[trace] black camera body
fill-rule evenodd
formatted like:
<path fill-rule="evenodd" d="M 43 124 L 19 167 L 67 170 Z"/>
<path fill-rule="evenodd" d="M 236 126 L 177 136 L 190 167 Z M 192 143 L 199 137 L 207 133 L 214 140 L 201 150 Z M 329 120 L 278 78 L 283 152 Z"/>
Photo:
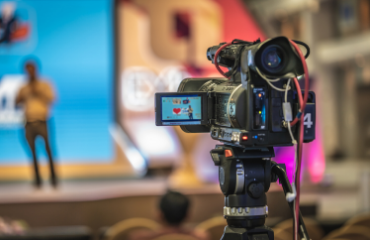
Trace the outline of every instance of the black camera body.
<path fill-rule="evenodd" d="M 221 65 L 229 68 L 229 78 L 190 78 L 182 80 L 177 93 L 156 93 L 156 126 L 171 125 L 180 125 L 183 131 L 190 133 L 201 133 L 210 132 L 212 138 L 233 146 L 248 148 L 260 148 L 278 146 L 292 146 L 292 140 L 284 122 L 283 104 L 285 100 L 285 92 L 276 90 L 265 79 L 277 78 L 281 79 L 272 83 L 276 88 L 283 89 L 287 87 L 288 79 L 303 74 L 302 63 L 286 37 L 279 37 L 263 42 L 250 43 L 240 42 L 226 47 L 219 53 L 217 61 Z M 310 91 L 305 110 L 304 141 L 309 142 L 315 139 L 315 93 Z M 299 107 L 297 93 L 294 89 L 294 85 L 290 84 L 293 90 L 287 92 L 287 100 L 290 104 L 293 116 L 297 115 Z M 207 49 L 207 58 L 213 61 L 216 52 L 223 44 Z M 172 112 L 172 116 L 167 108 L 171 107 L 170 103 L 181 103 L 177 109 L 181 109 L 181 113 Z M 297 134 L 296 127 L 292 127 L 293 134 Z M 167 111 L 167 115 L 163 113 Z"/>

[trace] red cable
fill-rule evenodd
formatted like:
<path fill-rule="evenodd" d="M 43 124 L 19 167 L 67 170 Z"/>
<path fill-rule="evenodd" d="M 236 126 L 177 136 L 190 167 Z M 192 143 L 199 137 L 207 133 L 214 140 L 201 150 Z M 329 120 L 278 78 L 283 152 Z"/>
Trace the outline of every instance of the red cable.
<path fill-rule="evenodd" d="M 299 106 L 303 115 L 303 113 L 308 99 L 309 89 L 309 83 L 308 68 L 306 63 L 305 58 L 303 54 L 298 46 L 294 41 L 290 40 L 290 42 L 294 47 L 296 51 L 298 54 L 303 66 L 304 71 L 305 89 L 303 104 Z M 296 116 L 295 119 L 291 122 L 291 126 L 294 126 L 299 120 Z"/>
<path fill-rule="evenodd" d="M 299 226 L 299 216 L 300 216 L 299 212 L 300 190 L 300 180 L 301 170 L 302 150 L 304 138 L 304 110 L 308 99 L 309 89 L 309 83 L 308 70 L 305 58 L 296 43 L 290 40 L 295 49 L 299 56 L 302 63 L 304 69 L 305 81 L 305 94 L 302 100 L 302 92 L 299 85 L 298 80 L 294 77 L 294 82 L 296 86 L 299 103 L 301 112 L 300 121 L 300 132 L 298 144 L 298 151 L 297 172 L 295 177 L 296 193 L 295 206 L 296 222 L 295 224 L 296 228 L 294 232 L 294 239 L 297 240 L 297 234 Z M 291 121 L 291 127 L 300 120 L 296 117 L 292 123 Z"/>
<path fill-rule="evenodd" d="M 297 220 L 295 224 L 298 230 L 299 224 L 299 202 L 300 196 L 299 198 L 300 190 L 300 178 L 301 158 L 302 154 L 303 136 L 303 129 L 302 131 L 304 115 L 302 112 L 300 125 L 301 129 L 301 133 L 298 140 L 298 148 L 299 150 L 297 158 L 298 158 L 297 165 L 297 172 L 295 181 L 296 187 L 296 196 L 295 203 L 296 201 L 295 208 L 296 218 Z M 293 78 L 293 80 L 297 90 L 298 99 L 299 101 L 299 105 L 302 106 L 303 102 L 302 92 L 298 81 L 297 78 Z M 294 229 L 294 239 L 296 240 L 296 232 Z"/>
<path fill-rule="evenodd" d="M 300 121 L 300 132 L 299 141 L 298 162 L 296 178 L 295 180 L 296 184 L 296 198 L 295 202 L 296 202 L 295 206 L 296 216 L 297 221 L 296 224 L 298 228 L 299 226 L 299 216 L 300 216 L 299 212 L 300 208 L 299 209 L 300 203 L 299 204 L 300 198 L 300 183 L 301 167 L 302 151 L 304 135 L 304 114 L 302 114 Z"/>
<path fill-rule="evenodd" d="M 301 89 L 297 78 L 293 78 L 293 81 L 296 87 L 297 91 L 298 101 L 300 106 L 302 105 L 304 100 L 303 98 Z"/>
<path fill-rule="evenodd" d="M 223 72 L 218 63 L 217 59 L 219 54 L 222 50 L 228 46 L 232 45 L 232 42 L 228 43 L 227 43 L 221 46 L 216 52 L 214 56 L 214 64 L 216 68 L 219 72 L 221 74 L 225 77 L 228 78 L 232 77 L 230 76 L 226 76 L 225 72 Z"/>

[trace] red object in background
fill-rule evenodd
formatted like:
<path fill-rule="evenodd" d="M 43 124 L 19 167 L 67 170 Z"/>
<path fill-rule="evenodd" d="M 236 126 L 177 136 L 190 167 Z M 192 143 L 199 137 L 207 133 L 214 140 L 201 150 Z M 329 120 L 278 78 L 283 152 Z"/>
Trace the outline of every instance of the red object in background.
<path fill-rule="evenodd" d="M 174 14 L 175 30 L 175 34 L 176 38 L 183 38 L 190 39 L 190 33 L 191 35 L 190 26 L 190 21 L 191 17 L 189 12 L 177 12 Z"/>
<path fill-rule="evenodd" d="M 218 3 L 222 10 L 223 20 L 223 34 L 222 38 L 220 42 L 230 42 L 235 39 L 240 39 L 248 41 L 254 41 L 260 38 L 262 42 L 266 39 L 265 35 L 253 18 L 244 5 L 241 0 L 214 0 L 214 2 Z M 184 64 L 191 76 L 196 77 L 203 77 L 206 75 L 216 75 L 222 76 L 213 66 L 209 68 L 201 68 L 203 69 L 196 68 L 190 64 Z"/>
<path fill-rule="evenodd" d="M 222 9 L 223 15 L 223 24 L 224 34 L 221 42 L 230 42 L 235 38 L 244 40 L 249 41 L 253 41 L 259 38 L 263 41 L 266 39 L 265 35 L 251 15 L 248 10 L 242 2 L 242 0 L 214 0 L 214 2 L 218 3 Z M 176 37 L 190 37 L 190 23 L 191 17 L 189 12 L 181 11 L 175 13 L 176 29 Z M 119 0 L 125 2 L 132 2 L 132 0 Z M 187 26 L 188 31 L 182 28 Z"/>
<path fill-rule="evenodd" d="M 224 36 L 223 39 L 224 42 L 230 42 L 234 39 L 240 39 L 248 41 L 254 41 L 260 38 L 262 42 L 266 39 L 265 35 L 259 27 L 253 18 L 244 5 L 241 0 L 213 0 L 218 3 L 222 9 L 223 13 Z"/>
<path fill-rule="evenodd" d="M 30 28 L 28 24 L 23 24 L 19 26 L 18 26 L 16 30 L 13 33 L 12 31 L 11 37 L 12 41 L 19 41 L 23 40 L 28 37 L 30 30 Z"/>

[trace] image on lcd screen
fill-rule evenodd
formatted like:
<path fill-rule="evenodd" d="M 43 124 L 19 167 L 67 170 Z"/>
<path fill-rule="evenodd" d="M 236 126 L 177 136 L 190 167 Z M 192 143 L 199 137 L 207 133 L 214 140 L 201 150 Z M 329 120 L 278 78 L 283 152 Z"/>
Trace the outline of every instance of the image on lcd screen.
<path fill-rule="evenodd" d="M 189 95 L 187 96 L 169 96 L 161 97 L 162 105 L 162 121 L 168 121 L 175 120 L 188 121 L 201 120 L 202 117 L 201 112 L 201 96 L 193 96 Z"/>

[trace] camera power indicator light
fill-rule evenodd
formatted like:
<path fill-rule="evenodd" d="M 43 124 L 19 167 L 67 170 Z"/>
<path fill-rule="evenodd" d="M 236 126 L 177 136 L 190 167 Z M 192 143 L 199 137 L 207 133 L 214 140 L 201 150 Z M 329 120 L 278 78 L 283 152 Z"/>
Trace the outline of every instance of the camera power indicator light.
<path fill-rule="evenodd" d="M 248 140 L 248 136 L 242 136 L 242 140 L 244 141 Z"/>

